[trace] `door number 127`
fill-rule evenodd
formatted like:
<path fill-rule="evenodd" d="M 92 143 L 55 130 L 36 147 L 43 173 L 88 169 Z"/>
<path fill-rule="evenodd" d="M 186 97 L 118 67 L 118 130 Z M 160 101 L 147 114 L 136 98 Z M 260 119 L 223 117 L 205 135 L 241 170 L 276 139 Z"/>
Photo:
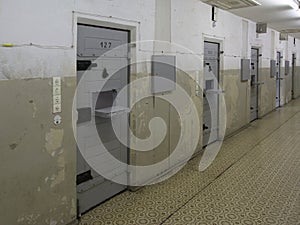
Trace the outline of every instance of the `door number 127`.
<path fill-rule="evenodd" d="M 108 49 L 106 48 L 111 48 L 112 43 L 110 42 L 101 42 L 100 45 L 101 49 L 102 48 Z"/>

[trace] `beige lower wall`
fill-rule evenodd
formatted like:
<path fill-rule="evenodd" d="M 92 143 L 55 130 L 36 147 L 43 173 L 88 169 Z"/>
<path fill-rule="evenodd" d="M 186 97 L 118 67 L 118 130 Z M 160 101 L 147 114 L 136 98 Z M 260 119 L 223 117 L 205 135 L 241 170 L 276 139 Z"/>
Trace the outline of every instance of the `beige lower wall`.
<path fill-rule="evenodd" d="M 300 66 L 297 66 L 295 69 L 294 85 L 294 97 L 296 98 L 300 97 Z"/>
<path fill-rule="evenodd" d="M 270 68 L 261 68 L 259 72 L 259 78 L 260 82 L 263 82 L 263 84 L 259 86 L 259 117 L 262 117 L 275 109 L 276 105 L 276 79 L 274 76 L 273 79 L 270 75 Z"/>
<path fill-rule="evenodd" d="M 281 106 L 283 106 L 289 102 L 289 94 L 288 92 L 290 91 L 290 87 L 289 83 L 290 79 L 288 75 L 285 74 L 285 67 L 281 67 L 281 76 L 283 79 L 283 81 L 282 79 L 280 83 L 281 101 Z"/>
<path fill-rule="evenodd" d="M 32 225 L 36 224 L 40 225 L 49 224 L 54 225 L 66 224 L 76 219 L 76 196 L 75 173 L 76 159 L 75 142 L 73 137 L 72 122 L 72 102 L 74 94 L 75 84 L 75 78 L 64 78 L 62 84 L 62 124 L 56 127 L 53 122 L 52 105 L 52 79 L 38 79 L 12 80 L 0 81 L 0 97 L 2 104 L 1 111 L 0 146 L 1 144 L 0 169 L 0 212 L 1 224 L 12 225 Z"/>
<path fill-rule="evenodd" d="M 0 140 L 1 146 L 0 169 L 0 184 L 1 188 L 0 197 L 0 212 L 1 224 L 16 225 L 49 224 L 66 224 L 76 219 L 76 147 L 73 135 L 71 111 L 76 83 L 76 78 L 64 78 L 62 85 L 63 106 L 62 119 L 62 125 L 55 126 L 53 122 L 53 116 L 51 112 L 52 98 L 52 79 L 44 79 L 10 80 L 0 82 L 1 98 L 3 107 L 1 111 L 1 133 Z M 167 136 L 162 144 L 152 151 L 145 153 L 131 151 L 131 163 L 135 165 L 146 165 L 158 162 L 166 158 L 175 148 L 181 129 L 176 111 L 170 104 L 159 99 L 150 97 L 135 105 L 131 114 L 131 129 L 140 139 L 149 136 L 148 122 L 155 116 L 163 117 L 169 129 Z M 226 92 L 225 96 L 227 112 L 227 134 L 233 133 L 249 123 L 250 117 L 250 82 L 240 82 L 240 70 L 227 70 L 221 72 L 223 88 Z M 270 68 L 262 68 L 260 72 L 260 81 L 266 83 L 259 88 L 260 96 L 259 107 L 260 117 L 275 109 L 276 84 L 275 78 L 270 78 Z M 202 94 L 196 96 L 196 83 L 179 71 L 176 82 L 183 87 L 194 101 L 198 111 L 200 124 L 202 124 Z M 300 80 L 298 75 L 295 81 L 295 96 L 300 96 Z M 190 147 L 192 135 L 184 140 L 186 148 L 183 152 Z M 202 127 L 200 134 L 197 151 L 202 150 Z M 156 175 L 168 168 L 170 163 L 163 168 L 157 168 Z M 191 124 L 184 124 L 193 133 Z M 133 75 L 131 81 L 143 75 Z M 132 177 L 138 177 L 136 170 Z M 297 74 L 299 74 L 300 67 L 297 67 Z M 195 72 L 190 74 L 199 74 Z"/>
<path fill-rule="evenodd" d="M 288 75 L 286 75 L 285 78 L 285 104 L 289 103 L 292 99 L 292 75 L 290 74 Z"/>
<path fill-rule="evenodd" d="M 225 97 L 227 113 L 227 126 L 226 135 L 229 135 L 233 133 L 248 124 L 250 120 L 250 95 L 249 82 L 242 82 L 241 79 L 240 70 L 227 70 L 223 72 L 223 85 L 225 92 Z"/>

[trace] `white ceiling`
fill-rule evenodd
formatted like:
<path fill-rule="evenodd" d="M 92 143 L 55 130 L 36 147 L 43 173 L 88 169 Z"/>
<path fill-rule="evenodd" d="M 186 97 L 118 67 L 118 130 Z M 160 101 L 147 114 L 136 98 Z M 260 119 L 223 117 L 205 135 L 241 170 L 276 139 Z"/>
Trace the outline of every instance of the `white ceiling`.
<path fill-rule="evenodd" d="M 290 35 L 300 39 L 300 11 L 293 8 L 290 4 L 292 4 L 294 0 L 255 0 L 262 5 L 252 7 L 229 10 L 231 12 L 237 15 L 251 20 L 257 22 L 263 22 L 268 24 L 268 27 L 272 28 L 276 30 L 281 31 L 289 29 L 298 29 L 299 33 L 290 33 Z"/>

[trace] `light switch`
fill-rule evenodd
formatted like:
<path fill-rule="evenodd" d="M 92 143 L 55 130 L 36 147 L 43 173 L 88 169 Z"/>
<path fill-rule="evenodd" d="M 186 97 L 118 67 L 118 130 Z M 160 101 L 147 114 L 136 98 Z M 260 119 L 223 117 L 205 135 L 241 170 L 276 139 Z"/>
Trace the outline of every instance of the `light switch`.
<path fill-rule="evenodd" d="M 54 87 L 53 85 L 53 96 L 57 95 L 61 95 L 61 87 L 60 86 L 58 87 Z"/>
<path fill-rule="evenodd" d="M 53 113 L 61 113 L 62 109 L 61 111 L 61 104 L 53 104 Z"/>
<path fill-rule="evenodd" d="M 53 77 L 53 89 L 52 93 L 53 99 L 53 113 L 60 113 L 62 111 L 61 100 L 61 77 Z"/>
<path fill-rule="evenodd" d="M 61 104 L 61 95 L 55 95 L 57 96 L 53 96 L 53 105 Z"/>
<path fill-rule="evenodd" d="M 61 85 L 61 77 L 53 77 L 53 87 L 60 87 Z"/>

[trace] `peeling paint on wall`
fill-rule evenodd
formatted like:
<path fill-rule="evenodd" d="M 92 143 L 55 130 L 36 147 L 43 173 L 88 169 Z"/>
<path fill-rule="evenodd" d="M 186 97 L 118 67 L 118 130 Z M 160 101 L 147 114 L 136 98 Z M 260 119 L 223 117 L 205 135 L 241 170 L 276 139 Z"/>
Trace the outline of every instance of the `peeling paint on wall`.
<path fill-rule="evenodd" d="M 34 101 L 32 100 L 30 100 L 29 103 L 32 104 L 33 111 L 32 118 L 35 118 L 36 116 L 37 111 L 37 107 Z"/>
<path fill-rule="evenodd" d="M 63 155 L 61 155 L 58 157 L 57 164 L 58 172 L 55 176 L 54 174 L 54 179 L 51 184 L 51 188 L 52 188 L 63 182 L 65 179 L 65 160 Z"/>
<path fill-rule="evenodd" d="M 46 139 L 46 143 L 45 146 L 47 151 L 50 155 L 54 154 L 52 153 L 62 147 L 62 143 L 64 134 L 64 131 L 61 129 L 51 129 L 49 133 L 47 133 L 45 139 Z"/>
<path fill-rule="evenodd" d="M 53 123 L 53 115 L 51 111 L 52 97 L 52 87 L 49 85 L 52 79 L 40 79 L 10 80 L 0 81 L 1 102 L 6 105 L 1 112 L 1 122 L 0 133 L 5 133 L 5 137 L 0 135 L 0 142 L 2 153 L 0 160 L 1 167 L 6 169 L 0 171 L 0 184 L 1 188 L 0 199 L 0 212 L 1 224 L 18 225 L 49 225 L 50 221 L 54 222 L 58 225 L 64 225 L 73 221 L 76 219 L 76 203 L 74 206 L 71 199 L 76 199 L 75 165 L 76 161 L 76 147 L 72 127 L 72 117 L 71 117 L 76 77 L 63 79 L 70 84 L 68 88 L 64 82 L 62 84 L 63 96 L 63 110 L 61 114 L 64 119 L 62 124 L 57 128 Z"/>
<path fill-rule="evenodd" d="M 225 102 L 227 111 L 227 128 L 226 135 L 230 135 L 244 126 L 249 123 L 250 117 L 250 103 L 249 86 L 249 82 L 241 82 L 240 74 L 240 70 L 226 70 L 228 71 L 223 71 L 224 77 Z"/>
<path fill-rule="evenodd" d="M 259 117 L 261 117 L 269 113 L 275 109 L 276 95 L 276 83 L 275 78 L 271 78 L 270 75 L 270 68 L 261 68 L 259 72 L 259 78 L 262 83 L 263 81 L 263 85 L 260 85 L 259 90 L 260 95 L 259 102 Z"/>

